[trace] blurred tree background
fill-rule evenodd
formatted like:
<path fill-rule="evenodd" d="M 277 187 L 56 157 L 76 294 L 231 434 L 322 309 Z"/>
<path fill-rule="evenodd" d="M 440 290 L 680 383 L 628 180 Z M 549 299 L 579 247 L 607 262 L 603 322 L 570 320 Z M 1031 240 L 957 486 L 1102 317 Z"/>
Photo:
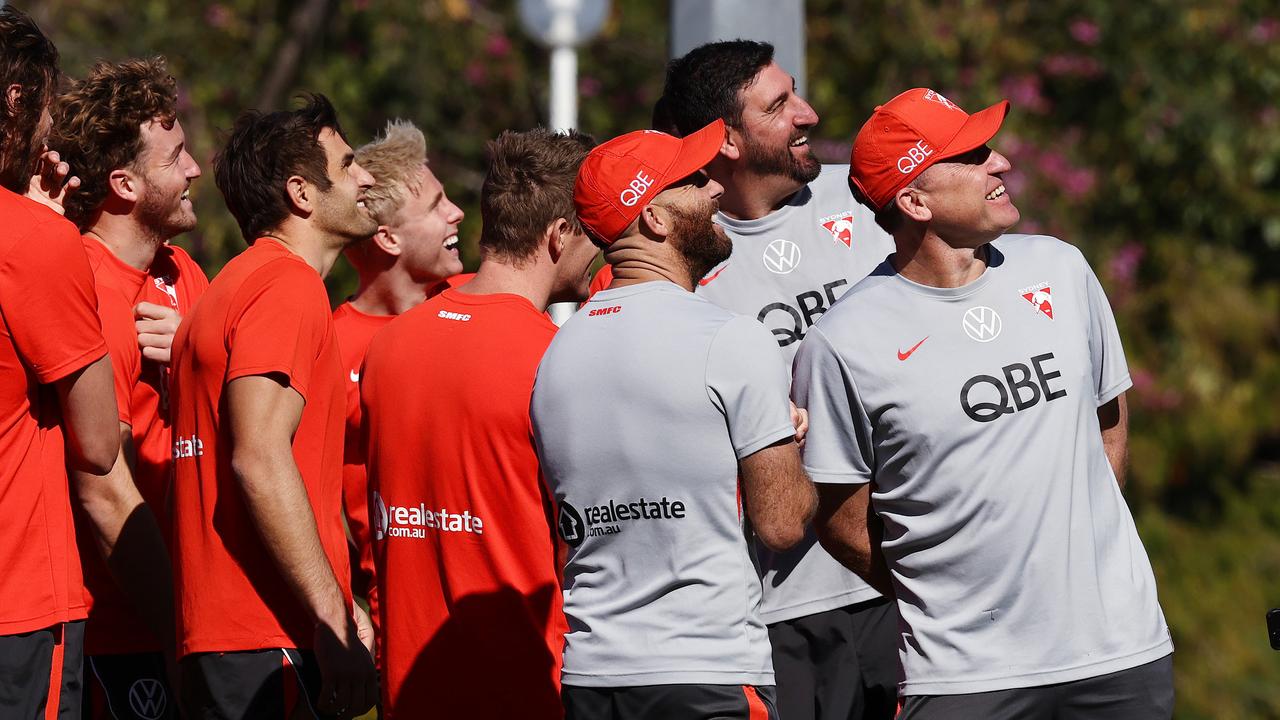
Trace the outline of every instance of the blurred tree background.
<path fill-rule="evenodd" d="M 1262 617 L 1269 606 L 1280 606 L 1280 87 L 1280 8 L 1271 0 L 1026 1 L 806 0 L 809 99 L 822 118 L 814 145 L 827 162 L 847 162 L 850 139 L 876 104 L 911 86 L 930 85 L 972 111 L 1006 97 L 1015 107 L 995 144 L 1015 165 L 1005 180 L 1025 217 L 1017 231 L 1052 233 L 1082 247 L 1108 290 L 1124 336 L 1135 385 L 1130 395 L 1132 468 L 1126 492 L 1159 578 L 1161 597 L 1175 640 L 1179 719 L 1280 718 L 1280 656 L 1268 649 Z M 192 188 L 201 227 L 181 240 L 212 274 L 244 245 L 211 180 L 211 159 L 238 110 L 284 108 L 302 90 L 324 92 L 335 101 L 353 146 L 370 140 L 391 117 L 411 118 L 428 132 L 432 167 L 464 210 L 464 261 L 475 267 L 485 142 L 503 129 L 546 123 L 547 55 L 520 32 L 512 0 L 252 0 L 198 1 L 28 0 L 21 3 L 60 46 L 68 74 L 81 75 L 95 59 L 164 54 L 182 89 L 180 116 L 205 176 Z M 580 53 L 581 128 L 602 139 L 646 125 L 662 84 L 668 29 L 666 2 L 618 0 L 603 35 Z M 354 274 L 342 263 L 329 281 L 335 300 L 354 290 Z"/>

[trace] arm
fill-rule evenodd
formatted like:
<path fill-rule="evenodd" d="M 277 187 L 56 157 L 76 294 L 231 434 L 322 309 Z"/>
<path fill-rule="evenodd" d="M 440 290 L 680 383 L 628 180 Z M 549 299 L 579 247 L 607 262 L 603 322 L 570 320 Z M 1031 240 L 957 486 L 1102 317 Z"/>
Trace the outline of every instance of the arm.
<path fill-rule="evenodd" d="M 744 493 L 744 503 L 755 534 L 769 548 L 779 551 L 792 547 L 803 539 L 806 526 L 812 518 L 817 503 L 814 488 L 802 466 L 799 451 L 793 437 L 764 448 L 740 460 L 739 471 Z"/>
<path fill-rule="evenodd" d="M 93 363 L 54 382 L 61 409 L 66 439 L 68 462 L 71 469 L 103 476 L 112 470 L 120 451 L 117 408 L 111 364 L 108 356 L 104 356 Z"/>
<path fill-rule="evenodd" d="M 92 541 L 101 554 L 118 586 L 125 592 L 169 653 L 175 647 L 170 563 L 160 528 L 155 516 L 138 491 L 132 476 L 132 451 L 130 426 L 119 422 L 121 449 L 111 470 L 103 476 L 82 472 L 71 472 L 75 498 L 89 520 Z"/>
<path fill-rule="evenodd" d="M 1128 460 L 1128 415 L 1126 395 L 1122 393 L 1097 409 L 1104 449 L 1118 484 L 1123 489 L 1125 485 Z"/>
<path fill-rule="evenodd" d="M 815 526 L 820 543 L 830 554 L 883 595 L 890 598 L 894 596 L 890 576 L 881 551 L 882 525 L 870 507 L 870 483 L 848 484 L 818 483 L 818 507 Z"/>
<path fill-rule="evenodd" d="M 231 439 L 231 467 L 250 515 L 263 540 L 263 547 L 315 624 L 315 651 L 322 675 L 321 705 L 328 711 L 366 710 L 376 701 L 376 681 L 370 655 L 361 642 L 353 616 L 322 547 L 306 489 L 292 455 L 292 438 L 299 425 L 305 401 L 297 391 L 272 376 L 252 375 L 234 379 L 228 384 L 226 392 Z"/>

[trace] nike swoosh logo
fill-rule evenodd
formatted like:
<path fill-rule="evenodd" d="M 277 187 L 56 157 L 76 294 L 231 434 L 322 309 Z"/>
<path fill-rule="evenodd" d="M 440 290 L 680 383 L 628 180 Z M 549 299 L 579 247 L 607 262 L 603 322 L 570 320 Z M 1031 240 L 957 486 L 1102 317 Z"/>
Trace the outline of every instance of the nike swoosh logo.
<path fill-rule="evenodd" d="M 351 370 L 349 374 L 350 380 L 353 382 L 359 382 L 360 376 L 359 372 L 355 370 Z"/>
<path fill-rule="evenodd" d="M 725 265 L 718 270 L 714 273 L 699 280 L 698 283 L 699 286 L 706 286 L 711 282 L 728 267 Z"/>
<path fill-rule="evenodd" d="M 900 361 L 905 361 L 929 338 L 927 336 L 905 352 L 901 350 L 898 351 L 897 356 Z"/>

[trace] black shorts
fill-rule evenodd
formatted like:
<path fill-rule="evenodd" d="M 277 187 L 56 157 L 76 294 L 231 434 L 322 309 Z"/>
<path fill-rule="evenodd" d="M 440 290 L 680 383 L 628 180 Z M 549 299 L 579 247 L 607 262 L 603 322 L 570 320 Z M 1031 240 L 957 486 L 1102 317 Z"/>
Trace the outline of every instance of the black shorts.
<path fill-rule="evenodd" d="M 86 657 L 85 664 L 84 720 L 178 720 L 177 702 L 167 680 L 164 656 L 158 653 L 149 653 L 97 655 Z"/>
<path fill-rule="evenodd" d="M 180 684 L 180 700 L 183 711 L 189 720 L 288 720 L 322 718 L 330 717 L 315 710 L 321 682 L 319 669 L 312 651 L 289 648 L 239 652 L 191 654 L 179 662 Z"/>
<path fill-rule="evenodd" d="M 958 718 L 983 718 L 987 720 L 1168 720 L 1172 717 L 1174 696 L 1171 655 L 1144 665 L 1092 678 L 1053 685 L 957 695 L 906 696 L 898 720 L 936 720 Z"/>
<path fill-rule="evenodd" d="M 47 720 L 50 716 L 62 720 L 78 720 L 81 710 L 84 622 L 76 621 L 22 634 L 0 636 L 0 704 L 5 720 Z M 48 715 L 48 708 L 57 707 L 56 715 Z"/>
<path fill-rule="evenodd" d="M 562 686 L 562 697 L 566 720 L 645 720 L 655 718 L 666 720 L 778 720 L 774 688 L 739 685 L 681 684 L 605 688 Z"/>
<path fill-rule="evenodd" d="M 897 709 L 898 661 L 898 617 L 895 603 L 887 599 L 877 599 L 768 625 L 777 686 L 778 708 L 786 720 L 892 720 Z"/>

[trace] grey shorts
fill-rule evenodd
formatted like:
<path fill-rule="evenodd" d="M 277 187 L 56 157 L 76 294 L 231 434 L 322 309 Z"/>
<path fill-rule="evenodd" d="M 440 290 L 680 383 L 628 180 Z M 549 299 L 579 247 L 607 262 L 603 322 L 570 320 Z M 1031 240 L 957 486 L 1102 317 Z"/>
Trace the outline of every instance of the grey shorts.
<path fill-rule="evenodd" d="M 1053 685 L 959 695 L 907 696 L 896 720 L 936 720 L 960 718 L 982 718 L 986 720 L 1168 720 L 1172 717 L 1174 700 L 1172 655 L 1134 668 L 1091 678 Z"/>

